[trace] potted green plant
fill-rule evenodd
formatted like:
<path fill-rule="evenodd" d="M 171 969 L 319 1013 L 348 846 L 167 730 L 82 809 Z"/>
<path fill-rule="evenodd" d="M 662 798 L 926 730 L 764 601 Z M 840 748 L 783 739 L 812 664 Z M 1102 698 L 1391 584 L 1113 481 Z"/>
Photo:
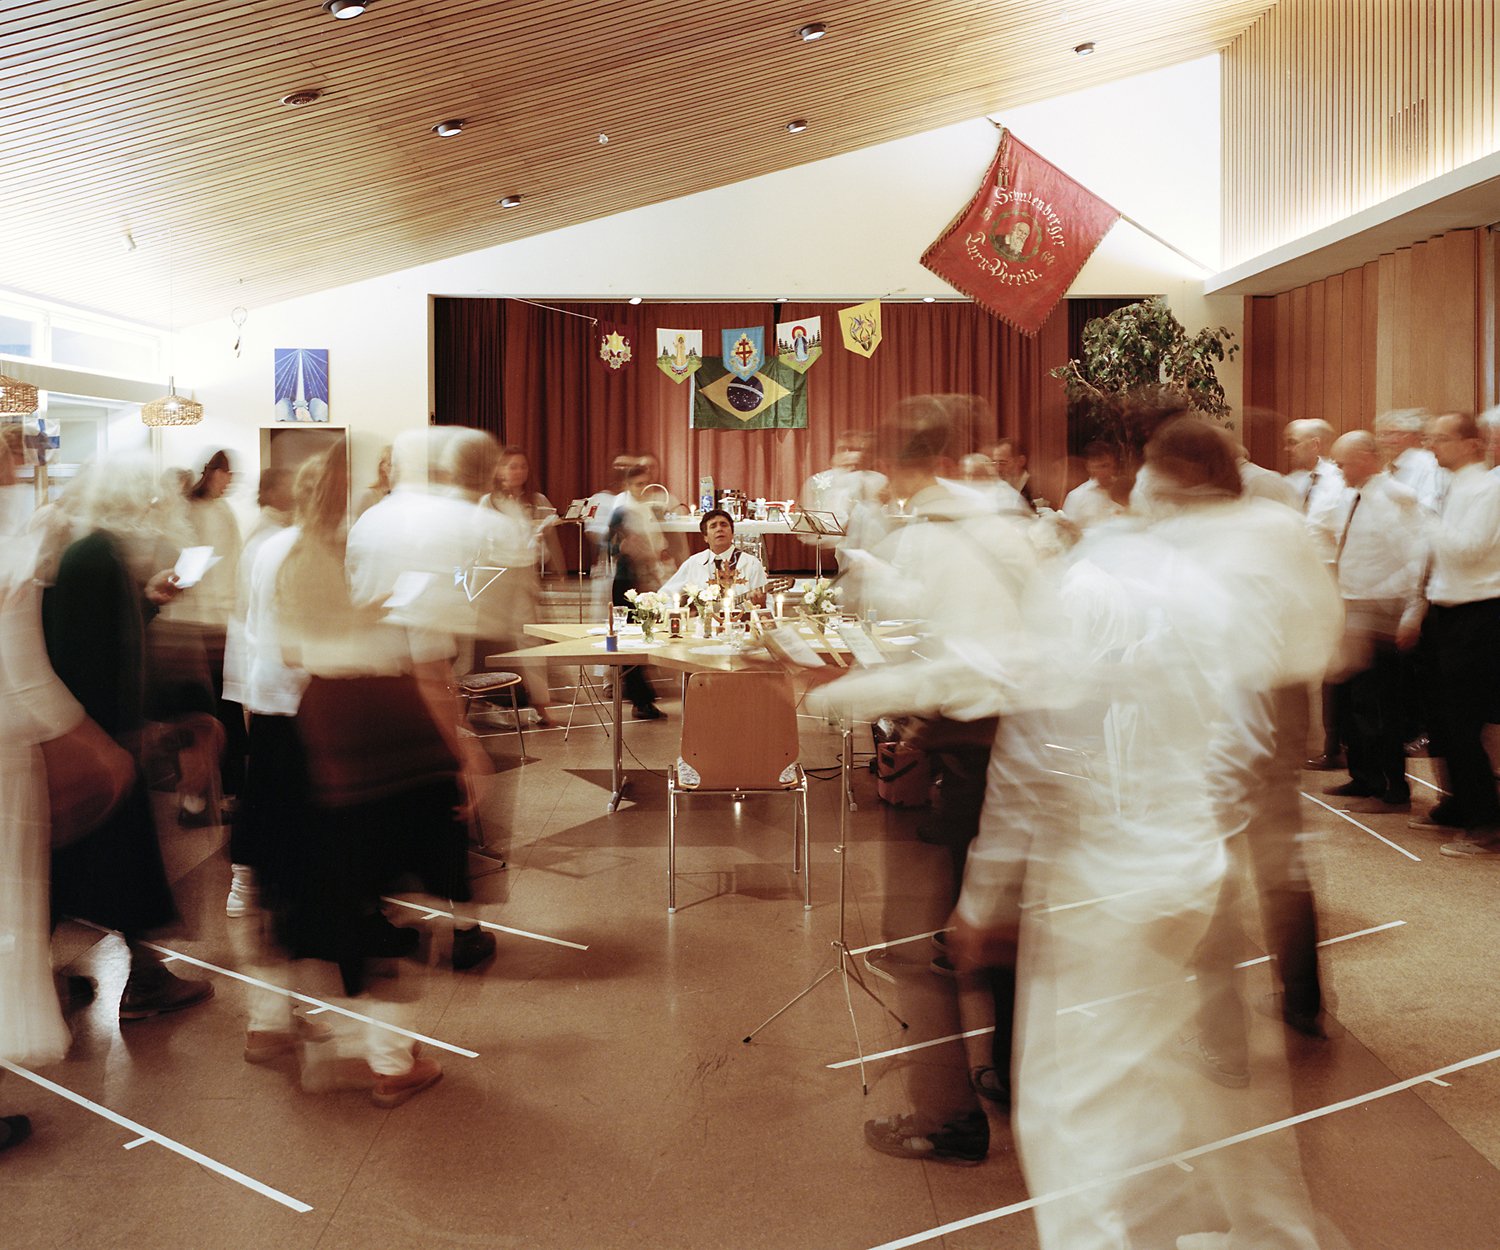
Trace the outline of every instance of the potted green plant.
<path fill-rule="evenodd" d="M 1217 378 L 1213 363 L 1233 358 L 1239 347 L 1228 327 L 1206 328 L 1191 336 L 1162 297 L 1131 304 L 1087 323 L 1081 337 L 1081 357 L 1050 371 L 1063 382 L 1073 414 L 1084 427 L 1093 427 L 1084 442 L 1098 439 L 1116 446 L 1125 465 L 1138 465 L 1144 446 L 1162 412 L 1188 407 L 1218 420 L 1230 413 L 1224 390 Z"/>

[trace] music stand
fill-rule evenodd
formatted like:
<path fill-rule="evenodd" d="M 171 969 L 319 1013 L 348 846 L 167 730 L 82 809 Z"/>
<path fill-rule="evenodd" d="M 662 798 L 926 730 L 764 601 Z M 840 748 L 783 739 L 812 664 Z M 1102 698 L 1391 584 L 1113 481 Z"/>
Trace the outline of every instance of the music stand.
<path fill-rule="evenodd" d="M 854 809 L 852 788 L 853 723 L 840 715 L 838 722 L 842 740 L 841 757 L 841 795 L 838 846 L 834 849 L 840 864 L 837 936 L 829 942 L 833 952 L 833 963 L 741 1040 L 748 1045 L 757 1034 L 809 994 L 835 973 L 839 975 L 854 1036 L 863 1092 L 867 1097 L 868 1087 L 863 1050 L 849 986 L 851 980 L 905 1030 L 909 1027 L 865 981 L 846 941 L 848 812 Z M 772 654 L 785 664 L 798 662 L 789 656 L 784 660 L 776 647 L 771 647 Z M 810 864 L 806 864 L 803 871 L 810 871 Z"/>
<path fill-rule="evenodd" d="M 820 538 L 825 536 L 842 537 L 847 535 L 847 529 L 834 512 L 804 509 L 793 517 L 790 526 L 791 533 L 811 534 Z M 815 575 L 821 579 L 821 557 L 823 545 L 819 542 L 814 544 L 815 550 Z"/>

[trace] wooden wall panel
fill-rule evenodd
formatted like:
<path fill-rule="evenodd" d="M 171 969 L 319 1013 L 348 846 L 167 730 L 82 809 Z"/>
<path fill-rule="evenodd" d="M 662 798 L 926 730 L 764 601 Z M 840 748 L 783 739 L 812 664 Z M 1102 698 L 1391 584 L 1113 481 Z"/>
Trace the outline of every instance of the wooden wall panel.
<path fill-rule="evenodd" d="M 1396 193 L 1500 149 L 1496 78 L 1500 65 L 1500 0 L 1282 0 L 1228 46 L 1222 60 L 1224 263 L 1231 266 L 1385 200 Z"/>
<path fill-rule="evenodd" d="M 1310 417 L 1327 419 L 1338 432 L 1371 427 L 1377 413 L 1401 407 L 1473 411 L 1492 403 L 1500 384 L 1494 372 L 1497 355 L 1495 292 L 1500 286 L 1500 247 L 1489 230 L 1461 230 L 1392 253 L 1366 265 L 1275 296 L 1246 298 L 1244 339 L 1249 346 L 1244 376 L 1246 444 L 1256 462 L 1276 466 L 1280 456 L 1280 430 L 1287 420 Z"/>

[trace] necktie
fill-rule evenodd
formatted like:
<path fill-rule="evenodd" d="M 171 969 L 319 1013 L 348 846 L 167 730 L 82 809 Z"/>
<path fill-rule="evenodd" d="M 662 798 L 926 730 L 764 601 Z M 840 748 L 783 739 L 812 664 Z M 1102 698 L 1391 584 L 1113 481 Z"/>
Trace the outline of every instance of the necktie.
<path fill-rule="evenodd" d="M 1335 567 L 1339 563 L 1346 543 L 1348 539 L 1355 513 L 1362 497 L 1362 493 L 1356 490 L 1338 545 L 1335 558 Z"/>

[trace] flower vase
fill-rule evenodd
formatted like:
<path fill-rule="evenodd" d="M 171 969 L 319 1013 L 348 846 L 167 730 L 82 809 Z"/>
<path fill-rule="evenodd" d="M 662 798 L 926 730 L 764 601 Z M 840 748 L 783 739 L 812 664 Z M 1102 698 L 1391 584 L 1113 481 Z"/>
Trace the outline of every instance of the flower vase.
<path fill-rule="evenodd" d="M 656 619 L 649 615 L 643 615 L 640 619 L 643 643 L 649 644 L 655 641 Z"/>

